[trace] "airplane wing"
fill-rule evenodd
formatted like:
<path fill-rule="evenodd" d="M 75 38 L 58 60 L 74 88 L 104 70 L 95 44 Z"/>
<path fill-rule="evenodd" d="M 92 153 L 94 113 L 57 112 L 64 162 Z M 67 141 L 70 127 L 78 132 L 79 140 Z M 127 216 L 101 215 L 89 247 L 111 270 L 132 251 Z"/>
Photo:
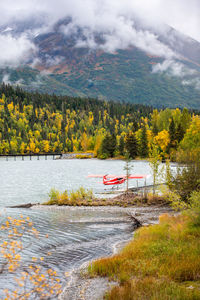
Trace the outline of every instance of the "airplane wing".
<path fill-rule="evenodd" d="M 133 175 L 129 175 L 129 177 L 127 178 L 132 179 L 139 179 L 146 178 L 150 175 L 145 174 L 141 175 L 137 174 Z M 100 174 L 90 174 L 86 177 L 91 178 L 103 178 L 105 175 L 104 173 L 104 175 Z M 117 178 L 115 177 L 122 178 L 126 178 L 127 176 L 123 174 L 124 175 L 106 175 L 106 177 L 107 178 Z"/>

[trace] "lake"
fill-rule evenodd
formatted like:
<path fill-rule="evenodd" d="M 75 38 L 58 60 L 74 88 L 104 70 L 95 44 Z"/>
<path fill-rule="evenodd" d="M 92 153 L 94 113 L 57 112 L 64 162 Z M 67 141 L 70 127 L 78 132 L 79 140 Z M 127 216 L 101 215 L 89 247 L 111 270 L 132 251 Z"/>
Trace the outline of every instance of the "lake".
<path fill-rule="evenodd" d="M 29 262 L 33 256 L 46 258 L 44 266 L 56 269 L 59 273 L 61 278 L 64 278 L 63 273 L 79 266 L 84 262 L 100 257 L 112 254 L 113 248 L 117 242 L 130 239 L 132 235 L 132 227 L 126 219 L 126 214 L 121 208 L 86 208 L 70 207 L 62 208 L 34 207 L 30 209 L 5 208 L 5 207 L 18 204 L 43 202 L 47 200 L 49 191 L 53 187 L 61 191 L 68 190 L 75 190 L 81 186 L 88 189 L 92 189 L 96 195 L 104 192 L 104 188 L 101 178 L 86 178 L 90 174 L 114 174 L 119 175 L 124 174 L 125 161 L 117 160 L 106 160 L 104 161 L 93 159 L 88 160 L 84 159 L 65 160 L 39 159 L 35 158 L 30 161 L 28 157 L 23 161 L 18 157 L 16 161 L 12 158 L 7 161 L 1 157 L 0 162 L 0 196 L 1 220 L 6 216 L 11 216 L 16 218 L 21 214 L 25 217 L 29 216 L 37 230 L 40 232 L 40 239 L 33 242 L 31 246 L 25 252 L 23 258 L 25 262 Z M 150 174 L 150 168 L 148 162 L 144 161 L 133 161 L 131 174 Z M 12 283 L 12 275 L 10 275 L 10 279 L 1 277 L 1 288 L 9 287 Z M 130 186 L 136 186 L 136 181 L 130 179 Z M 147 184 L 152 184 L 152 175 L 147 180 Z M 24 241 L 26 242 L 30 236 L 24 235 Z M 143 185 L 145 180 L 139 180 L 138 184 Z M 46 256 L 50 250 L 51 256 Z M 48 233 L 49 239 L 45 238 Z"/>

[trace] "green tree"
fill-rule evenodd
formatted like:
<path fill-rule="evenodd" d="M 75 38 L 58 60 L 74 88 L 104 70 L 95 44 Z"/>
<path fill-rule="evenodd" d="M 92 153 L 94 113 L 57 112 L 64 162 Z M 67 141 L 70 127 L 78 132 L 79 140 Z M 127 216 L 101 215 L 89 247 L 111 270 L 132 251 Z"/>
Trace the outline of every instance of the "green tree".
<path fill-rule="evenodd" d="M 99 151 L 98 156 L 102 158 L 106 158 L 109 157 L 109 143 L 110 135 L 107 133 L 105 137 L 103 138 Z"/>
<path fill-rule="evenodd" d="M 184 108 L 182 112 L 181 118 L 180 121 L 182 127 L 184 131 L 185 133 L 188 128 L 189 128 L 191 120 L 191 115 L 188 110 L 187 108 Z"/>
<path fill-rule="evenodd" d="M 153 196 L 155 196 L 155 186 L 157 183 L 159 171 L 159 166 L 161 162 L 159 153 L 158 149 L 156 145 L 152 145 L 151 152 L 150 150 L 149 164 L 151 168 L 152 172 L 153 180 Z"/>
<path fill-rule="evenodd" d="M 175 148 L 176 146 L 176 132 L 175 123 L 173 118 L 172 117 L 170 122 L 169 129 L 169 136 L 170 140 L 169 144 L 169 148 Z"/>
<path fill-rule="evenodd" d="M 149 151 L 148 147 L 147 132 L 145 124 L 143 124 L 141 133 L 141 137 L 139 147 L 139 155 L 144 158 L 144 157 L 148 157 L 148 153 Z"/>
<path fill-rule="evenodd" d="M 200 191 L 200 162 L 199 158 L 194 161 L 189 163 L 183 168 L 178 168 L 177 172 L 173 177 L 171 181 L 171 190 L 176 192 L 181 198 L 183 202 L 188 202 L 191 195 L 193 191 Z"/>
<path fill-rule="evenodd" d="M 133 167 L 131 164 L 131 159 L 128 152 L 126 152 L 125 157 L 126 158 L 125 163 L 124 169 L 126 172 L 126 192 L 128 193 L 129 180 L 130 172 L 130 171 Z"/>
<path fill-rule="evenodd" d="M 124 147 L 125 145 L 123 136 L 121 136 L 119 142 L 119 146 L 118 147 L 119 153 L 120 155 L 124 155 Z"/>
<path fill-rule="evenodd" d="M 100 152 L 101 156 L 103 156 L 103 158 L 112 157 L 114 156 L 114 153 L 116 149 L 116 138 L 115 134 L 110 135 L 108 132 L 102 141 Z"/>
<path fill-rule="evenodd" d="M 137 140 L 135 136 L 135 133 L 130 132 L 126 135 L 125 146 L 125 147 L 130 157 L 130 158 L 134 159 L 137 156 L 138 152 L 138 145 Z"/>
<path fill-rule="evenodd" d="M 157 135 L 159 131 L 158 132 L 158 127 L 156 123 L 154 123 L 152 129 L 153 135 L 156 136 Z"/>
<path fill-rule="evenodd" d="M 114 155 L 115 150 L 116 152 L 116 147 L 117 143 L 116 139 L 116 135 L 114 133 L 110 136 L 109 141 L 109 154 L 112 158 Z"/>
<path fill-rule="evenodd" d="M 184 133 L 185 133 L 183 128 L 181 124 L 182 123 L 179 123 L 177 128 L 175 137 L 179 144 L 181 142 L 184 137 Z"/>

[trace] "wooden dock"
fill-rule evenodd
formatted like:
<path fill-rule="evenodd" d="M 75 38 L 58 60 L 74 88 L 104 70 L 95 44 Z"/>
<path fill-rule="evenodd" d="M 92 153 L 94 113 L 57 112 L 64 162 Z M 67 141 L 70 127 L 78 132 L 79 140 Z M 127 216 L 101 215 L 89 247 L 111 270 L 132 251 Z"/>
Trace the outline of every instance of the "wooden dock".
<path fill-rule="evenodd" d="M 135 192 L 146 189 L 147 190 L 149 190 L 157 187 L 166 185 L 166 183 L 159 183 L 161 184 L 157 184 L 153 185 L 154 184 L 150 185 L 146 185 L 137 187 L 133 187 L 129 188 L 129 191 Z"/>
<path fill-rule="evenodd" d="M 167 184 L 165 183 L 159 183 L 161 184 L 157 184 L 153 185 L 154 184 L 141 186 L 134 187 L 130 187 L 128 190 L 128 191 L 133 193 L 142 192 L 144 194 L 148 192 L 154 188 L 156 188 L 160 186 L 164 186 Z M 126 192 L 126 189 L 109 189 L 111 190 L 106 190 L 103 192 L 97 194 L 108 194 L 112 195 L 117 194 L 122 194 Z"/>
<path fill-rule="evenodd" d="M 39 153 L 37 154 L 11 154 L 3 155 L 5 154 L 0 154 L 0 158 L 5 158 L 6 161 L 10 160 L 8 159 L 16 161 L 19 156 L 23 162 L 28 156 L 29 160 L 31 160 L 36 157 L 38 161 L 42 157 L 44 157 L 46 161 L 48 158 L 52 158 L 54 160 L 59 158 L 59 160 L 62 156 L 62 153 L 42 153 L 44 154 Z"/>

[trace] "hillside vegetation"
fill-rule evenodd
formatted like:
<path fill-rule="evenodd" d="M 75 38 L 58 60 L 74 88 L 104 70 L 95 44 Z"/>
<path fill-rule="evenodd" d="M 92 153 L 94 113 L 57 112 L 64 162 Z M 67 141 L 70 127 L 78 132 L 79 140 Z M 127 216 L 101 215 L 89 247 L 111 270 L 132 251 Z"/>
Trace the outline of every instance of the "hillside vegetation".
<path fill-rule="evenodd" d="M 156 148 L 161 159 L 171 158 L 175 160 L 181 152 L 192 152 L 192 155 L 199 151 L 200 141 L 200 117 L 193 112 L 186 109 L 165 109 L 159 111 L 148 106 L 126 104 L 111 102 L 99 101 L 95 99 L 51 96 L 46 94 L 32 93 L 26 92 L 19 88 L 15 89 L 8 85 L 2 85 L 0 89 L 0 154 L 52 153 L 69 152 L 93 151 L 95 156 L 100 158 L 117 157 L 122 157 L 127 153 L 132 159 L 138 156 L 146 158 L 151 155 L 152 149 Z"/>
<path fill-rule="evenodd" d="M 15 83 L 20 82 L 23 88 L 29 91 L 36 91 L 59 95 L 68 95 L 72 97 L 87 97 L 117 101 L 123 101 L 127 103 L 138 103 L 146 105 L 152 105 L 159 108 L 163 106 L 178 107 L 199 108 L 200 92 L 195 86 L 196 79 L 191 76 L 187 76 L 184 80 L 181 76 L 175 76 L 168 71 L 152 73 L 153 67 L 159 63 L 163 64 L 163 59 L 157 56 L 149 55 L 136 48 L 132 48 L 125 50 L 119 50 L 114 53 L 106 53 L 102 51 L 89 51 L 89 49 L 70 47 L 70 41 L 64 41 L 66 48 L 62 49 L 60 55 L 66 59 L 60 64 L 49 68 L 43 64 L 34 69 L 28 66 L 25 66 L 15 69 L 8 68 L 4 69 L 0 69 L 0 80 L 4 81 L 4 75 L 7 74 L 11 83 Z M 56 57 L 54 50 L 61 43 L 57 36 L 49 37 L 41 36 L 39 44 L 41 48 L 41 53 L 46 53 L 51 55 L 51 57 Z M 176 62 L 182 64 L 197 73 L 198 79 L 200 72 L 199 65 L 184 60 Z"/>

